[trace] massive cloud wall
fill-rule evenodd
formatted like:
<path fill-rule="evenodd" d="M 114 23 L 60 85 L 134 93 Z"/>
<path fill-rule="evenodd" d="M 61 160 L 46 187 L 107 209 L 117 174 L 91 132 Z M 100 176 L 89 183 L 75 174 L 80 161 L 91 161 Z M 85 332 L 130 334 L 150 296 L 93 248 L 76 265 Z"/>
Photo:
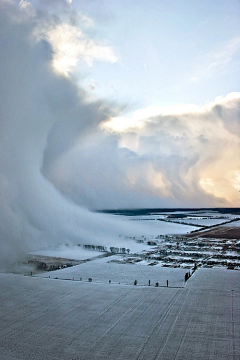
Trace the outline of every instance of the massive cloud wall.
<path fill-rule="evenodd" d="M 17 6 L 7 1 L 1 1 L 0 22 L 0 79 L 0 147 L 1 154 L 0 185 L 1 201 L 0 205 L 1 227 L 1 264 L 11 262 L 24 252 L 51 244 L 66 243 L 93 242 L 107 243 L 124 231 L 134 233 L 134 227 L 129 228 L 107 216 L 93 213 L 88 210 L 107 208 L 210 206 L 238 206 L 240 185 L 240 116 L 239 112 L 240 94 L 234 93 L 201 107 L 189 106 L 182 108 L 149 108 L 137 111 L 131 120 L 120 117 L 122 107 L 101 101 L 90 102 L 85 92 L 77 85 L 76 78 L 69 75 L 78 55 L 92 62 L 94 57 L 113 62 L 117 59 L 112 52 L 85 38 L 82 32 L 77 32 L 78 40 L 83 41 L 84 47 L 78 43 L 72 60 L 64 58 L 62 69 L 54 31 L 68 30 L 67 41 L 73 41 L 71 33 L 72 23 L 62 25 L 61 19 L 33 9 L 27 1 L 21 1 Z"/>
<path fill-rule="evenodd" d="M 103 132 L 94 137 L 94 141 L 81 141 L 74 147 L 60 156 L 47 174 L 50 180 L 64 193 L 81 204 L 86 204 L 92 208 L 141 207 L 239 207 L 240 173 L 240 117 L 239 113 L 240 93 L 231 93 L 224 97 L 220 97 L 203 106 L 186 105 L 181 107 L 159 108 L 152 108 L 140 110 L 130 119 L 115 117 L 101 124 Z"/>
<path fill-rule="evenodd" d="M 28 251 L 60 243 L 113 243 L 123 227 L 121 223 L 107 216 L 99 214 L 94 214 L 63 196 L 43 174 L 51 167 L 59 156 L 75 145 L 76 141 L 81 141 L 81 137 L 86 137 L 101 121 L 106 120 L 111 112 L 103 103 L 98 102 L 88 105 L 84 100 L 85 96 L 84 92 L 65 76 L 53 71 L 51 65 L 53 54 L 52 48 L 48 42 L 44 40 L 33 42 L 31 36 L 34 29 L 36 20 L 24 20 L 18 8 L 7 2 L 2 2 L 0 16 L 0 46 L 2 50 L 0 58 L 0 123 L 1 128 L 0 137 L 1 162 L 0 184 L 1 200 L 0 207 L 1 229 L 0 239 L 1 247 L 0 263 L 1 267 L 11 264 L 23 254 Z"/>
<path fill-rule="evenodd" d="M 187 204 L 191 206 L 239 206 L 240 176 L 240 114 L 239 110 L 240 100 L 240 93 L 231 93 L 224 97 L 218 97 L 214 101 L 202 106 L 187 105 L 178 107 L 160 108 L 149 108 L 136 113 L 137 122 L 129 128 L 122 131 L 121 140 L 121 146 L 125 146 L 134 151 L 146 166 L 151 168 L 151 177 L 149 185 L 158 197 L 170 199 L 168 204 Z M 138 178 L 137 171 L 131 170 L 134 182 Z M 150 114 L 154 111 L 154 115 Z"/>

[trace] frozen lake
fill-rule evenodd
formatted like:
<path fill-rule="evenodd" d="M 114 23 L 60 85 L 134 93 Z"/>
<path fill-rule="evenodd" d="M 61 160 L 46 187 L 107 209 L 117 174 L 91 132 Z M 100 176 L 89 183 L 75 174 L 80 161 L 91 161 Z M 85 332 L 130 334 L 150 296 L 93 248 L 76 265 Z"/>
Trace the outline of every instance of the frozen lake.
<path fill-rule="evenodd" d="M 1 324 L 0 333 L 0 360 L 83 360 L 87 359 L 132 360 L 174 359 L 195 360 L 238 360 L 240 352 L 240 326 L 239 271 L 203 269 L 198 269 L 184 288 L 156 287 L 90 283 L 77 281 L 66 281 L 37 277 L 27 277 L 9 274 L 0 274 L 0 300 L 1 304 L 0 315 Z M 173 274 L 169 281 L 173 281 Z M 140 269 L 140 265 L 134 267 Z"/>

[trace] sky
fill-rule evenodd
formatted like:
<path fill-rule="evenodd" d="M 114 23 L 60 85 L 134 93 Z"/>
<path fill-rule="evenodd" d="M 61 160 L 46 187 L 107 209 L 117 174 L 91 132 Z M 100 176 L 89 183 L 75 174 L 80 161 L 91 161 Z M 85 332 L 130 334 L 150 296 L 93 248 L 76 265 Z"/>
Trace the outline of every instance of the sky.
<path fill-rule="evenodd" d="M 164 106 L 184 103 L 205 104 L 220 95 L 226 95 L 230 92 L 239 91 L 239 49 L 240 45 L 239 30 L 240 5 L 238 1 L 183 1 L 179 0 L 161 1 L 152 0 L 148 1 L 89 1 L 82 6 L 82 2 L 73 1 L 72 6 L 84 11 L 95 21 L 98 33 L 115 50 L 118 60 L 110 65 L 99 61 L 90 71 L 84 80 L 84 85 L 93 78 L 97 83 L 95 90 L 97 96 L 110 97 L 117 100 L 124 99 L 131 109 L 141 108 L 147 106 Z"/>
<path fill-rule="evenodd" d="M 0 147 L 1 241 L 6 259 L 13 250 L 16 255 L 24 249 L 36 250 L 36 246 L 66 242 L 93 242 L 97 235 L 99 239 L 115 237 L 124 229 L 133 234 L 135 230 L 106 215 L 96 214 L 92 210 L 128 208 L 167 207 L 238 207 L 240 197 L 240 94 L 239 89 L 240 71 L 240 5 L 238 1 L 158 1 L 32 0 L 0 0 Z"/>

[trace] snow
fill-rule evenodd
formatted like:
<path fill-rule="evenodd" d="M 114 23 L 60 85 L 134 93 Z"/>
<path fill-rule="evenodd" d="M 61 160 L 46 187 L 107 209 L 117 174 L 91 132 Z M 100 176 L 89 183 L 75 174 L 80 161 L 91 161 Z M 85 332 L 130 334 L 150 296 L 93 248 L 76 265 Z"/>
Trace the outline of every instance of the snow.
<path fill-rule="evenodd" d="M 145 231 L 144 236 L 154 236 L 172 234 L 185 234 L 194 230 L 198 228 L 198 227 L 191 226 L 180 224 L 163 221 L 154 220 L 150 221 L 151 220 L 147 221 L 139 221 L 140 223 L 144 223 Z"/>
<path fill-rule="evenodd" d="M 184 279 L 185 271 L 182 269 L 168 268 L 156 266 L 137 266 L 133 264 L 120 264 L 109 261 L 120 258 L 117 256 L 95 260 L 72 267 L 40 274 L 36 275 L 40 277 L 46 277 L 62 279 L 70 279 L 86 281 L 91 278 L 93 282 L 104 283 L 108 283 L 110 279 L 112 283 L 116 283 L 132 285 L 136 279 L 139 286 L 140 285 L 147 285 L 149 279 L 153 285 L 158 282 L 160 286 L 166 286 L 166 280 L 169 280 L 169 284 L 172 286 L 184 286 Z"/>
<path fill-rule="evenodd" d="M 0 360 L 78 360 L 82 359 L 101 360 L 137 360 L 154 359 L 215 360 L 236 360 L 240 353 L 239 335 L 240 331 L 240 270 L 198 268 L 186 283 L 184 281 L 185 273 L 191 269 L 162 267 L 160 263 L 154 266 L 148 266 L 146 260 L 134 264 L 121 264 L 110 261 L 125 258 L 121 255 L 113 255 L 102 258 L 95 258 L 103 252 L 86 250 L 78 246 L 62 246 L 57 249 L 45 249 L 31 254 L 80 260 L 92 259 L 77 266 L 31 276 L 0 273 L 0 323 Z M 136 235 L 136 240 L 146 236 L 146 241 L 153 239 L 158 235 L 175 234 L 184 234 L 196 228 L 191 226 L 149 219 L 160 217 L 153 215 L 147 215 L 148 221 L 134 219 L 144 225 L 145 233 Z M 132 253 L 155 248 L 126 238 L 122 235 L 112 246 L 129 248 Z M 240 226 L 240 221 L 225 225 Z M 209 216 L 216 216 L 214 212 L 208 211 Z M 124 221 L 133 221 L 131 216 Z M 220 219 L 209 219 L 209 221 L 220 221 Z M 207 214 L 200 213 L 199 217 Z M 158 281 L 159 287 L 154 286 Z M 190 219 L 180 220 L 196 221 Z"/>
<path fill-rule="evenodd" d="M 239 310 L 240 312 L 239 271 L 203 269 L 198 269 L 183 288 L 144 286 L 130 286 L 115 284 L 101 284 L 76 281 L 66 281 L 6 274 L 0 274 L 0 322 L 0 360 L 78 360 L 82 359 L 101 360 L 133 360 L 156 359 L 213 360 L 238 359 L 240 351 L 239 335 L 240 331 Z M 135 267 L 141 270 L 141 265 Z"/>
<path fill-rule="evenodd" d="M 90 259 L 92 258 L 103 254 L 103 252 L 100 252 L 92 250 L 86 250 L 82 248 L 77 246 L 73 247 L 63 247 L 63 246 L 58 249 L 52 250 L 51 249 L 45 250 L 41 250 L 29 253 L 29 255 L 39 255 L 51 257 L 56 257 L 69 259 L 82 260 Z"/>
<path fill-rule="evenodd" d="M 230 227 L 240 227 L 240 219 L 239 221 L 235 221 L 228 224 L 223 225 L 223 226 Z"/>
<path fill-rule="evenodd" d="M 147 251 L 152 250 L 152 249 L 157 246 L 148 246 L 146 242 L 142 243 L 138 243 L 134 240 L 128 239 L 130 240 L 120 240 L 118 244 L 117 245 L 122 248 L 123 247 L 128 248 L 130 249 L 130 253 L 134 254 L 135 253 L 140 253 L 145 250 Z"/>
<path fill-rule="evenodd" d="M 220 224 L 225 222 L 229 220 L 227 219 L 210 219 L 212 218 L 206 219 L 201 219 L 203 218 L 196 219 L 182 218 L 184 219 L 179 219 L 173 220 L 180 223 L 182 222 L 195 225 L 208 226 L 210 226 Z"/>
<path fill-rule="evenodd" d="M 149 215 L 136 215 L 129 217 L 129 220 L 135 221 L 146 220 L 155 220 L 162 219 L 166 218 L 166 215 L 160 214 L 151 214 Z"/>
<path fill-rule="evenodd" d="M 219 291 L 223 290 L 228 291 L 240 291 L 240 271 L 236 270 L 229 270 L 221 268 L 217 269 L 200 268 L 193 275 L 188 282 L 188 287 L 192 289 L 209 289 Z"/>

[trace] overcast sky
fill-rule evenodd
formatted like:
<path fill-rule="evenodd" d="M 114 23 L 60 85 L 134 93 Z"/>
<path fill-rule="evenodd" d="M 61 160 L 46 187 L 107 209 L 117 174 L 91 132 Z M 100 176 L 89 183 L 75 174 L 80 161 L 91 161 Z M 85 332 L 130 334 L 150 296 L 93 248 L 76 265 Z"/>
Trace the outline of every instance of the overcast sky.
<path fill-rule="evenodd" d="M 30 1 L 0 0 L 0 113 L 1 131 L 0 135 L 1 165 L 0 181 L 1 203 L 1 239 L 7 248 L 21 240 L 21 248 L 23 243 L 66 240 L 79 242 L 79 236 L 90 241 L 96 236 L 96 232 L 106 238 L 106 234 L 118 233 L 118 226 L 105 217 L 89 212 L 95 209 L 151 207 L 194 207 L 239 206 L 240 190 L 240 90 L 240 8 L 239 1 L 148 1 L 52 0 Z"/>

